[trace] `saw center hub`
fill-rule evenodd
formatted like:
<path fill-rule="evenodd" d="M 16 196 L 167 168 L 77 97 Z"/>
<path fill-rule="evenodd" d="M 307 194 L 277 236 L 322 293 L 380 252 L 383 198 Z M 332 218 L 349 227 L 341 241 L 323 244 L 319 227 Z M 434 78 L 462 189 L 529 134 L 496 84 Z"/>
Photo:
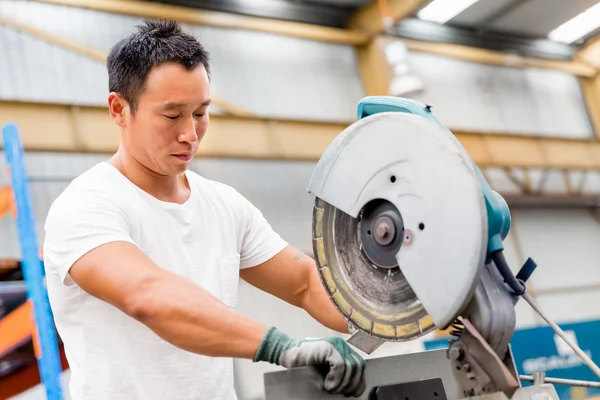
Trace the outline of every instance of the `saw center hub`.
<path fill-rule="evenodd" d="M 376 242 L 381 245 L 388 245 L 392 242 L 395 237 L 396 231 L 394 223 L 389 216 L 384 215 L 380 217 L 375 221 L 373 234 Z"/>
<path fill-rule="evenodd" d="M 382 200 L 378 200 L 369 203 L 364 207 L 360 221 L 360 237 L 363 252 L 373 265 L 380 268 L 389 269 L 399 267 L 395 256 L 402 246 L 404 227 L 402 217 L 400 213 L 392 203 Z"/>

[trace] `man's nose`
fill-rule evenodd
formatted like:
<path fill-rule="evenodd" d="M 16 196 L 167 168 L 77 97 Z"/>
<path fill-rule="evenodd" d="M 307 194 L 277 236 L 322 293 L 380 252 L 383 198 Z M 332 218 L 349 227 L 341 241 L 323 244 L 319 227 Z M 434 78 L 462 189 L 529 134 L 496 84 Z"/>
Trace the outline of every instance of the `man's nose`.
<path fill-rule="evenodd" d="M 194 118 L 190 118 L 182 127 L 182 130 L 178 136 L 178 141 L 183 142 L 193 143 L 193 142 L 197 141 L 198 137 L 197 130 L 197 124 Z"/>

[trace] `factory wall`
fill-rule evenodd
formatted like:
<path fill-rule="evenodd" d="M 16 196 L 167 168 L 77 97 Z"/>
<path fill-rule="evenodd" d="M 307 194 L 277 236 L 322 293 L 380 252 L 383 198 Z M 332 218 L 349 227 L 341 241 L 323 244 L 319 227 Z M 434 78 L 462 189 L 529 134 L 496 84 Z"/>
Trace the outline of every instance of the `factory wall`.
<path fill-rule="evenodd" d="M 600 318 L 597 305 L 600 301 L 600 270 L 597 265 L 600 258 L 600 222 L 590 211 L 583 209 L 538 209 L 514 208 L 511 232 L 505 242 L 507 259 L 516 272 L 528 256 L 532 257 L 539 265 L 529 284 L 541 306 L 551 317 L 561 322 Z M 261 210 L 276 230 L 293 245 L 312 255 L 310 228 L 313 198 L 304 190 L 314 167 L 314 162 L 291 162 L 200 158 L 194 162 L 192 169 L 210 179 L 215 179 L 235 187 Z M 48 207 L 66 186 L 71 179 L 96 163 L 109 159 L 107 155 L 44 153 L 26 153 L 26 165 L 31 181 L 30 186 L 38 229 L 39 241 L 43 242 L 43 225 Z M 240 286 L 239 311 L 299 337 L 336 334 L 311 319 L 304 311 L 295 308 L 242 282 Z M 278 368 L 267 364 L 255 364 L 248 360 L 237 360 L 236 365 L 236 383 L 241 400 L 260 399 L 263 391 L 263 373 Z M 20 257 L 20 252 L 13 220 L 8 216 L 0 220 L 0 257 Z M 397 344 L 387 343 L 370 356 L 375 357 L 422 350 L 422 340 Z M 523 301 L 517 305 L 517 325 L 522 327 L 544 324 Z M 6 174 L 0 174 L 0 186 L 8 182 Z M 0 153 L 0 171 L 4 171 L 4 156 Z M 502 187 L 503 182 L 491 182 L 494 188 Z"/>
<path fill-rule="evenodd" d="M 355 106 L 363 95 L 353 46 L 326 43 L 248 31 L 207 27 L 187 24 L 183 26 L 202 42 L 211 55 L 212 83 L 212 95 L 263 117 L 335 121 L 346 121 L 354 119 Z M 0 88 L 0 98 L 4 99 L 98 105 L 106 105 L 107 75 L 103 63 L 82 56 L 22 33 L 0 26 L 0 47 L 4 55 L 0 58 L 0 74 L 3 78 Z M 114 44 L 143 21 L 142 18 L 23 0 L 0 0 L 0 13 L 45 31 L 107 53 Z"/>
<path fill-rule="evenodd" d="M 571 138 L 593 138 L 594 132 L 578 77 L 563 71 L 535 68 L 520 68 L 479 63 L 416 51 L 411 51 L 399 40 L 390 40 L 385 47 L 386 56 L 393 70 L 393 75 L 390 89 L 394 95 L 412 98 L 431 105 L 436 115 L 443 123 L 456 130 L 480 132 L 492 134 L 496 133 Z"/>

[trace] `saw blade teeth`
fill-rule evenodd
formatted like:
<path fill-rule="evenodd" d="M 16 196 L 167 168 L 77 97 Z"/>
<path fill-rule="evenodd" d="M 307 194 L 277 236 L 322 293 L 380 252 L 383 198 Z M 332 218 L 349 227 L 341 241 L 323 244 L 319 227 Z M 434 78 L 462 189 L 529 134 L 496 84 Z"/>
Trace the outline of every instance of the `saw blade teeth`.
<path fill-rule="evenodd" d="M 431 330 L 431 324 L 426 320 L 421 321 L 420 325 L 416 323 L 423 311 L 414 302 L 415 295 L 404 289 L 397 279 L 397 275 L 403 276 L 395 269 L 383 270 L 365 255 L 366 247 L 354 229 L 359 222 L 320 200 L 318 206 L 314 208 L 312 236 L 313 249 L 319 275 L 329 297 L 340 313 L 358 329 L 370 336 L 384 339 L 403 340 L 421 335 Z M 398 295 L 397 309 L 390 306 L 381 306 L 386 300 L 365 292 L 369 284 L 377 284 L 384 288 L 402 291 Z"/>

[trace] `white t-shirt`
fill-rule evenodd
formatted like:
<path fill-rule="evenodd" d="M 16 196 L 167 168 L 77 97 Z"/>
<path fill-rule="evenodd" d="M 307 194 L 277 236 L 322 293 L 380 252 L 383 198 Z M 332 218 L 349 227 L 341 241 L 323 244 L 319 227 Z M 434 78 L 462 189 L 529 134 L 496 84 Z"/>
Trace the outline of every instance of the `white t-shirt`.
<path fill-rule="evenodd" d="M 191 197 L 183 205 L 160 201 L 136 186 L 110 164 L 105 162 L 96 165 L 74 180 L 52 205 L 45 224 L 44 258 L 49 297 L 59 335 L 63 341 L 71 370 L 70 393 L 74 400 L 162 399 L 193 400 L 236 399 L 233 384 L 233 360 L 229 358 L 213 358 L 187 352 L 172 345 L 159 337 L 144 325 L 107 303 L 90 296 L 75 284 L 69 275 L 69 269 L 78 258 L 98 246 L 112 241 L 127 241 L 135 244 L 162 268 L 187 277 L 231 307 L 236 306 L 240 268 L 253 267 L 271 258 L 288 245 L 270 226 L 259 211 L 246 199 L 231 187 L 202 177 L 190 171 L 186 172 L 191 188 Z"/>

